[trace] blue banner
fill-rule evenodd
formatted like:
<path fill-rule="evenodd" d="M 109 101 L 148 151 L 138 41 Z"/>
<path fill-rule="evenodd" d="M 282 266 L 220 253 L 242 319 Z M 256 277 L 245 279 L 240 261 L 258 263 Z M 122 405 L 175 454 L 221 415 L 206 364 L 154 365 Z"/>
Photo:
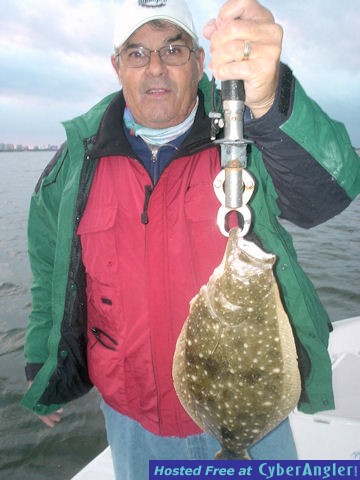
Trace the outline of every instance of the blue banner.
<path fill-rule="evenodd" d="M 252 480 L 294 480 L 298 479 L 319 480 L 324 480 L 328 479 L 333 480 L 341 479 L 348 480 L 360 480 L 359 461 L 326 460 L 312 461 L 288 461 L 240 460 L 236 461 L 216 460 L 199 461 L 191 460 L 181 461 L 159 460 L 151 460 L 149 464 L 149 480 L 185 479 L 188 480 L 227 480 L 231 479 Z"/>

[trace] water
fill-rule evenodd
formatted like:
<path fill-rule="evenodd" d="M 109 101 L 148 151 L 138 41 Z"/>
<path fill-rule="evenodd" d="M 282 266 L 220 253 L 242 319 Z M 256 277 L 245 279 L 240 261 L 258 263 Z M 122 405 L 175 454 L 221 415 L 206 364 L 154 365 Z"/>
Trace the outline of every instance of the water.
<path fill-rule="evenodd" d="M 30 310 L 29 288 L 31 280 L 26 251 L 26 226 L 29 201 L 35 184 L 42 171 L 52 156 L 51 152 L 25 152 L 21 153 L 0 153 L 0 359 L 0 480 L 68 480 L 106 446 L 102 416 L 98 407 L 98 399 L 95 391 L 66 407 L 64 418 L 55 429 L 46 428 L 32 413 L 18 406 L 26 385 L 24 377 L 24 362 L 23 358 L 24 330 Z"/>
<path fill-rule="evenodd" d="M 34 186 L 43 169 L 52 156 L 52 152 L 24 152 L 20 153 L 0 153 L 0 388 L 0 479 L 5 480 L 68 480 L 106 446 L 102 416 L 98 407 L 99 400 L 95 391 L 66 407 L 62 422 L 53 429 L 48 429 L 32 414 L 18 405 L 26 386 L 23 365 L 23 355 L 24 331 L 30 309 L 29 287 L 31 279 L 26 252 L 26 224 L 29 201 Z M 360 197 L 343 213 L 325 224 L 310 230 L 303 230 L 284 222 L 293 235 L 300 261 L 318 290 L 319 294 L 333 321 L 354 316 L 360 315 L 360 270 L 359 266 L 360 244 L 359 222 L 360 218 Z"/>

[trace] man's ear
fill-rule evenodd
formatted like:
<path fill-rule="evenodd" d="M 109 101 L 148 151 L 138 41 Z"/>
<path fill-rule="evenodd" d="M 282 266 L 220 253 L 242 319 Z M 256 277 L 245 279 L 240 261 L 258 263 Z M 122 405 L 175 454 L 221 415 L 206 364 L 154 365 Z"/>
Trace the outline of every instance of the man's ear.
<path fill-rule="evenodd" d="M 199 75 L 199 82 L 203 76 L 204 70 L 205 52 L 203 48 L 200 47 L 198 53 L 198 57 Z"/>
<path fill-rule="evenodd" d="M 112 65 L 116 72 L 118 72 L 118 59 L 113 53 L 111 56 L 111 61 Z"/>
<path fill-rule="evenodd" d="M 111 57 L 111 62 L 114 69 L 121 83 L 121 74 L 119 62 L 119 58 L 114 54 L 112 54 Z"/>

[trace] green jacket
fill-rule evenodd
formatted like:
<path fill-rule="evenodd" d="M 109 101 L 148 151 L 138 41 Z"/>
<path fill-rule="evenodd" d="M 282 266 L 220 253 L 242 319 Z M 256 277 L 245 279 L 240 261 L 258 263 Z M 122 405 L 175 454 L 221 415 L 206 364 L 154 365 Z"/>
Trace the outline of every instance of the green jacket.
<path fill-rule="evenodd" d="M 28 377 L 34 382 L 22 400 L 22 405 L 38 414 L 47 414 L 56 410 L 63 404 L 84 394 L 91 388 L 86 366 L 86 304 L 84 268 L 81 259 L 81 246 L 76 231 L 83 213 L 98 159 L 105 155 L 118 154 L 133 155 L 126 139 L 110 134 L 108 125 L 121 125 L 124 103 L 121 93 L 108 96 L 84 115 L 64 123 L 67 141 L 43 173 L 32 197 L 29 218 L 29 253 L 33 275 L 32 308 L 26 338 L 25 353 Z M 311 283 L 298 264 L 290 236 L 280 224 L 277 217 L 296 217 L 298 208 L 286 215 L 288 199 L 292 194 L 293 185 L 281 185 L 282 173 L 276 171 L 277 166 L 285 162 L 301 165 L 307 159 L 322 179 L 329 192 L 324 202 L 312 198 L 322 186 L 313 181 L 312 189 L 305 192 L 316 211 L 306 226 L 311 226 L 317 222 L 313 217 L 324 215 L 320 222 L 341 211 L 360 192 L 360 161 L 351 144 L 343 125 L 329 119 L 313 101 L 307 97 L 300 85 L 285 68 L 274 108 L 263 119 L 248 122 L 247 133 L 255 141 L 248 159 L 248 168 L 256 179 L 256 191 L 251 202 L 254 231 L 266 250 L 274 253 L 277 257 L 275 271 L 286 308 L 293 327 L 298 348 L 303 385 L 299 408 L 307 413 L 333 408 L 331 366 L 327 350 L 330 322 Z M 196 120 L 198 128 L 186 141 L 185 150 L 206 150 L 209 146 L 210 122 L 200 107 Z M 210 110 L 210 85 L 205 77 L 200 84 L 206 112 Z M 283 141 L 277 143 L 272 140 L 280 135 Z M 285 176 L 296 175 L 296 167 Z M 308 172 L 308 179 L 311 184 L 312 173 Z M 306 170 L 298 176 L 303 180 Z"/>

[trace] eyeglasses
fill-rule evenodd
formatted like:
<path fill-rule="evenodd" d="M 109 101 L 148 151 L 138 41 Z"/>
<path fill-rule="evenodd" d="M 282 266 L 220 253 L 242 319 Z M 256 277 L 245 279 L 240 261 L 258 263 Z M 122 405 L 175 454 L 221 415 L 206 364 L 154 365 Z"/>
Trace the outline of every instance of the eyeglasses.
<path fill-rule="evenodd" d="M 172 44 L 153 50 L 141 46 L 139 47 L 128 47 L 117 53 L 116 57 L 120 57 L 123 63 L 126 67 L 135 68 L 143 67 L 149 64 L 151 56 L 151 53 L 157 53 L 164 64 L 168 66 L 179 66 L 187 63 L 190 59 L 191 53 L 196 51 L 185 45 L 170 45 Z"/>

